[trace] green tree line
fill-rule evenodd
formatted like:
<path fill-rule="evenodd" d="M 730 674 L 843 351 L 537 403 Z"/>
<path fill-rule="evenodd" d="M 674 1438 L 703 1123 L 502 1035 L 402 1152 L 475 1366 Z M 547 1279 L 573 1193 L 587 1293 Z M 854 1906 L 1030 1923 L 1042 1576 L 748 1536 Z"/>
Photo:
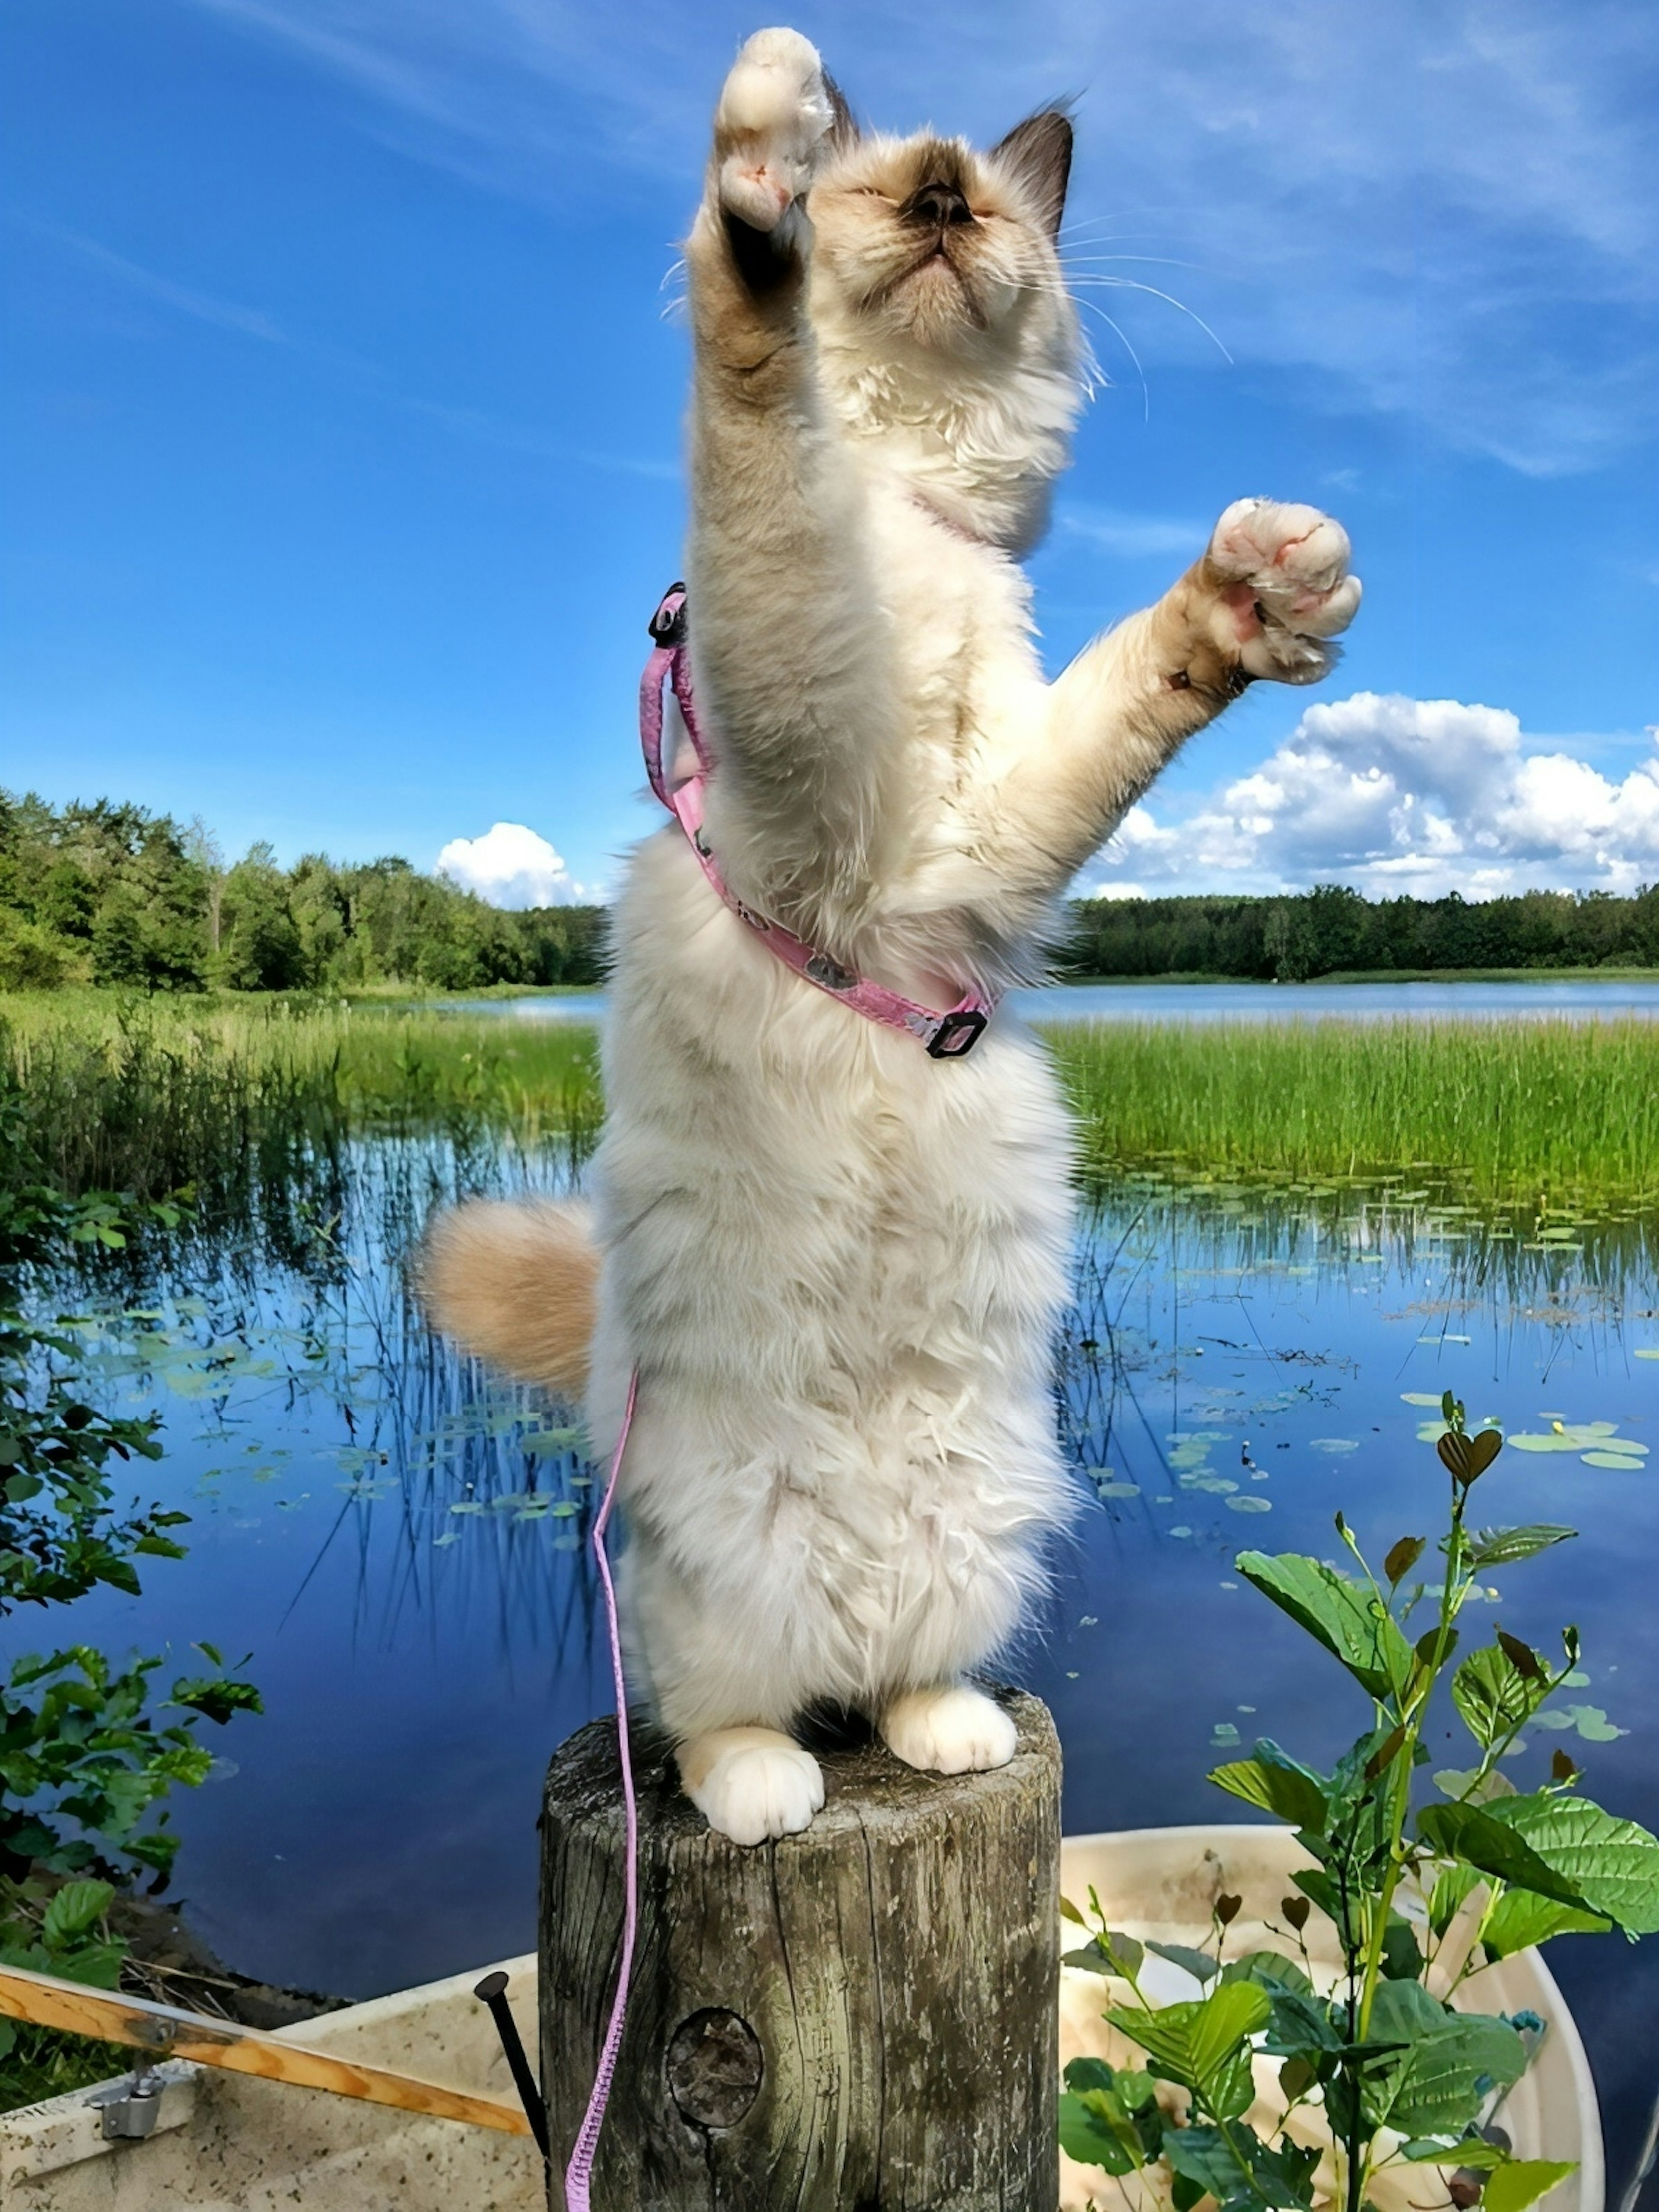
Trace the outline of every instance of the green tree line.
<path fill-rule="evenodd" d="M 600 980 L 605 910 L 591 906 L 501 911 L 444 878 L 422 874 L 400 857 L 344 866 L 311 854 L 283 870 L 264 844 L 227 866 L 206 832 L 138 806 L 105 800 L 55 809 L 32 794 L 18 798 L 0 791 L 0 988 L 52 988 L 78 982 L 167 991 L 337 989 L 400 982 L 459 991 L 495 984 L 592 984 Z"/>
<path fill-rule="evenodd" d="M 283 870 L 264 844 L 228 866 L 203 828 L 111 800 L 54 809 L 36 797 L 0 794 L 0 988 L 50 988 L 78 981 L 159 990 L 344 989 L 392 983 L 459 991 L 500 984 L 594 984 L 602 979 L 605 916 L 602 908 L 565 906 L 507 913 L 396 856 L 348 866 L 311 854 Z M 1055 963 L 1062 976 L 1206 975 L 1294 981 L 1336 972 L 1659 966 L 1659 886 L 1630 896 L 1535 890 L 1474 903 L 1457 896 L 1368 901 L 1353 890 L 1327 884 L 1304 894 L 1273 897 L 1212 896 L 1076 902 Z"/>
<path fill-rule="evenodd" d="M 1075 903 L 1059 965 L 1067 976 L 1140 977 L 1185 974 L 1295 982 L 1325 975 L 1386 971 L 1659 966 L 1659 887 L 1643 888 L 1632 896 L 1537 890 L 1473 903 L 1454 892 L 1433 901 L 1405 896 L 1370 902 L 1352 889 L 1326 884 L 1304 894 L 1275 897 L 1198 896 L 1152 899 L 1099 899 Z"/>

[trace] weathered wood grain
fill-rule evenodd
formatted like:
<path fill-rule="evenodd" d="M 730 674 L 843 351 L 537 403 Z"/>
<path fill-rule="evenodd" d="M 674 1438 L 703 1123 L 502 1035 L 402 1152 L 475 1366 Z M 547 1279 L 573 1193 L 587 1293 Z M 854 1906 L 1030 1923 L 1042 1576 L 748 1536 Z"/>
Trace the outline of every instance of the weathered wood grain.
<path fill-rule="evenodd" d="M 823 1754 L 828 1802 L 806 1834 L 746 1850 L 713 1833 L 679 1791 L 666 1745 L 636 1728 L 641 1811 L 641 1929 L 629 2021 L 595 2172 L 599 2212 L 1053 2212 L 1058 2192 L 1056 2137 L 1060 1749 L 1047 1711 L 1034 1698 L 1003 1693 L 1020 1732 L 1015 1760 L 994 1773 L 948 1778 L 915 1773 L 873 1743 Z M 568 2155 L 592 2082 L 611 1996 L 622 1927 L 623 1832 L 614 1722 L 584 1728 L 553 1759 L 543 1816 L 541 1970 L 543 2057 L 556 2161 Z"/>
<path fill-rule="evenodd" d="M 529 2124 L 520 2107 L 316 2051 L 276 2035 L 112 1991 L 106 1991 L 15 1967 L 0 1968 L 0 2014 L 104 2041 L 127 2045 L 156 2057 L 186 2059 L 240 2073 L 512 2134 L 529 2135 Z"/>

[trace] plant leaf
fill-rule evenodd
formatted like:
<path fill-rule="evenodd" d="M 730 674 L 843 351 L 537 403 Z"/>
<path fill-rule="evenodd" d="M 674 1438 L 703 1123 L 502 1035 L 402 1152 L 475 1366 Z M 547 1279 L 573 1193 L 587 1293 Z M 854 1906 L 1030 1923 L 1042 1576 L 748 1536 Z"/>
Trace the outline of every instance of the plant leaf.
<path fill-rule="evenodd" d="M 1526 2160 L 1510 2160 L 1494 2172 L 1486 2185 L 1482 2199 L 1485 2212 L 1522 2212 L 1577 2170 L 1577 2161 Z"/>
<path fill-rule="evenodd" d="M 43 1941 L 49 1951 L 65 1948 L 87 1933 L 98 1923 L 115 1897 L 112 1884 L 100 1880 L 85 1879 L 67 1882 L 51 1898 L 41 1923 Z"/>
<path fill-rule="evenodd" d="M 1319 1560 L 1304 1555 L 1244 1553 L 1235 1561 L 1237 1571 L 1330 1651 L 1375 1698 L 1387 1698 L 1409 1674 L 1412 1648 L 1371 1592 L 1343 1578 Z"/>
<path fill-rule="evenodd" d="M 1431 1849 L 1462 1860 L 1516 1886 L 1610 1918 L 1631 1936 L 1659 1931 L 1659 1840 L 1634 1823 L 1615 1819 L 1586 1799 L 1544 1794 L 1500 1799 L 1485 1806 L 1450 1805 L 1429 1807 L 1418 1815 L 1419 1832 Z"/>
<path fill-rule="evenodd" d="M 1425 1539 L 1420 1537 L 1408 1536 L 1398 1540 L 1385 1556 L 1383 1565 L 1386 1577 L 1391 1585 L 1397 1584 L 1416 1563 L 1426 1547 Z"/>
<path fill-rule="evenodd" d="M 1472 1652 L 1458 1667 L 1452 1680 L 1452 1701 L 1482 1751 L 1489 1749 L 1530 1717 L 1548 1693 L 1548 1684 L 1540 1669 L 1533 1678 L 1517 1666 L 1506 1648 L 1495 1644 Z"/>
<path fill-rule="evenodd" d="M 1068 2089 L 1059 2097 L 1059 2133 L 1060 2148 L 1071 2159 L 1099 2166 L 1115 2176 L 1125 2176 L 1145 2162 L 1139 2155 L 1132 2153 L 1121 2136 L 1107 2107 L 1107 2094 L 1097 2088 L 1081 2094 Z"/>
<path fill-rule="evenodd" d="M 1482 1925 L 1480 1942 L 1489 1958 L 1496 1960 L 1541 1943 L 1559 1934 L 1606 1932 L 1612 1923 L 1605 1917 L 1522 1888 L 1509 1888 L 1504 1893 Z"/>
<path fill-rule="evenodd" d="M 1319 1777 L 1281 1751 L 1270 1739 L 1260 1740 L 1253 1759 L 1231 1762 L 1212 1771 L 1207 1779 L 1236 1796 L 1271 1813 L 1296 1829 L 1322 1829 L 1327 1815 L 1327 1801 Z"/>
<path fill-rule="evenodd" d="M 1533 1524 L 1512 1528 L 1483 1529 L 1469 1538 L 1469 1564 L 1479 1569 L 1506 1565 L 1528 1559 L 1553 1545 L 1576 1537 L 1577 1531 L 1559 1524 Z"/>

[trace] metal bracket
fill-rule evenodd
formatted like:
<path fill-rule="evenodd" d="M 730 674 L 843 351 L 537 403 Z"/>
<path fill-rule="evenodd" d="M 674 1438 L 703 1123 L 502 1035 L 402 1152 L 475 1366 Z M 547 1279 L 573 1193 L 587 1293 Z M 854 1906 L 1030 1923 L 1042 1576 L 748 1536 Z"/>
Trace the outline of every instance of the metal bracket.
<path fill-rule="evenodd" d="M 140 2056 L 131 2077 L 117 2094 L 91 2100 L 100 2112 L 103 2140 L 109 2141 L 146 2139 L 155 2131 L 164 2085 L 155 2073 L 152 2059 Z"/>

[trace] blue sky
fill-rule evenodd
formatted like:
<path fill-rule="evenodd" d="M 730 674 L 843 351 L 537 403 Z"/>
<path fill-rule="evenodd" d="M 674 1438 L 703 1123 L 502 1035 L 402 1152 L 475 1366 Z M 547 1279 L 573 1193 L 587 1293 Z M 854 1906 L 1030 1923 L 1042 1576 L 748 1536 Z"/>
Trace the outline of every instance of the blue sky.
<path fill-rule="evenodd" d="M 665 283 L 696 191 L 707 115 L 735 46 L 762 19 L 725 4 L 578 8 L 551 0 L 10 0 L 0 21 L 6 496 L 0 505 L 0 782 L 64 799 L 110 793 L 208 823 L 226 848 L 439 856 L 506 897 L 606 887 L 618 852 L 647 827 L 630 715 L 647 612 L 677 566 L 685 337 Z M 1090 408 L 1051 538 L 1033 562 L 1046 652 L 1057 666 L 1105 623 L 1158 594 L 1239 493 L 1317 500 L 1348 523 L 1368 592 L 1343 667 L 1311 698 L 1264 684 L 1195 743 L 1081 884 L 1186 889 L 1350 880 L 1372 890 L 1659 881 L 1659 15 L 1645 0 L 1191 0 L 1178 5 L 969 0 L 957 8 L 813 5 L 795 15 L 870 120 L 994 136 L 1057 91 L 1078 97 L 1079 154 L 1066 239 L 1085 298 L 1108 386 Z M 467 851 L 497 823 L 531 833 Z"/>

